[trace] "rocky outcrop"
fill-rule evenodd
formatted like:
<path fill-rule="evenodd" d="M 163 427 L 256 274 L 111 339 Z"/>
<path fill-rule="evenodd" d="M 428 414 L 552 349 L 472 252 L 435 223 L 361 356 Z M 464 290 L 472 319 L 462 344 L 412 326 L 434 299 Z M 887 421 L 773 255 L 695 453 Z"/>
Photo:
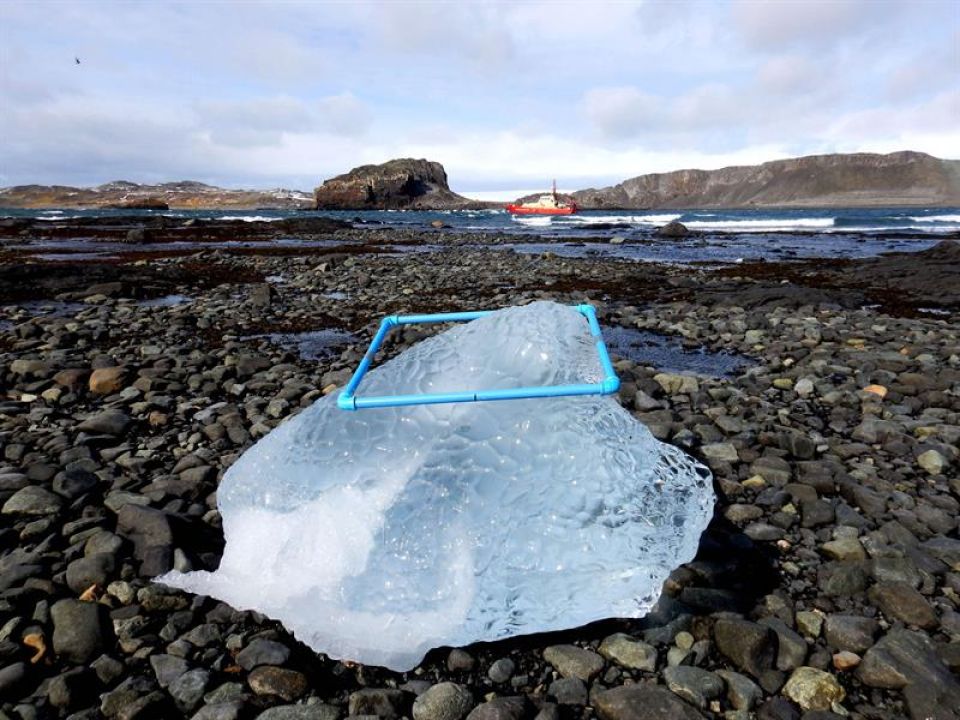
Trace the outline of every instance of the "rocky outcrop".
<path fill-rule="evenodd" d="M 169 209 L 305 209 L 313 206 L 309 194 L 301 191 L 281 189 L 266 191 L 225 189 L 193 181 L 184 181 L 150 185 L 143 185 L 127 181 L 115 181 L 91 188 L 82 188 L 66 186 L 23 185 L 0 189 L 0 207 L 13 208 L 97 208 L 162 210 Z"/>
<path fill-rule="evenodd" d="M 755 166 L 735 166 L 712 171 L 686 170 L 638 176 L 608 188 L 580 190 L 573 194 L 582 209 L 709 208 L 924 206 L 948 206 L 960 204 L 960 161 L 939 159 L 923 153 L 904 151 L 884 155 L 864 153 L 810 156 L 770 162 Z"/>
<path fill-rule="evenodd" d="M 451 191 L 448 186 L 446 172 L 440 163 L 422 159 L 395 159 L 379 165 L 368 165 L 357 167 L 346 173 L 327 180 L 315 190 L 316 209 L 457 209 L 477 205 L 469 200 Z"/>

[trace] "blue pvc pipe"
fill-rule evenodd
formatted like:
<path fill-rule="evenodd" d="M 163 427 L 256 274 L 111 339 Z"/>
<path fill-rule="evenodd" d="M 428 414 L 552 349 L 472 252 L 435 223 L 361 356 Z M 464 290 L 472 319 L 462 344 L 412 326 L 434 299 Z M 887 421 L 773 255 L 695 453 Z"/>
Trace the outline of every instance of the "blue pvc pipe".
<path fill-rule="evenodd" d="M 338 408 L 350 410 L 432 404 L 509 400 L 567 396 L 598 395 L 608 395 L 618 391 L 620 383 L 611 362 L 594 309 L 589 303 L 573 306 L 587 321 L 592 335 L 596 340 L 596 347 L 604 378 L 601 382 L 552 386 L 525 387 L 496 390 L 463 391 L 459 392 L 356 397 L 356 391 L 391 328 L 397 325 L 471 321 L 488 315 L 495 311 L 481 311 L 395 316 L 384 317 L 371 344 L 347 385 L 337 398 Z"/>

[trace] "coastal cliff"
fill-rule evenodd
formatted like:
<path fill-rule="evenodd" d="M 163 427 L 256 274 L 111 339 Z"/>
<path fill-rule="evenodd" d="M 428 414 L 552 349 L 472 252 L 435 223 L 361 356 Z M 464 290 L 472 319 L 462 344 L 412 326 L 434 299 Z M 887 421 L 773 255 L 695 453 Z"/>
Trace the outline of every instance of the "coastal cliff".
<path fill-rule="evenodd" d="M 939 159 L 923 153 L 904 151 L 884 155 L 865 153 L 810 156 L 769 162 L 754 166 L 737 166 L 714 170 L 687 170 L 641 175 L 607 188 L 579 190 L 572 195 L 582 209 L 710 208 L 803 207 L 950 206 L 960 204 L 960 161 Z"/>
<path fill-rule="evenodd" d="M 315 190 L 316 209 L 461 209 L 483 205 L 452 192 L 449 188 L 445 170 L 440 163 L 423 159 L 407 159 L 391 160 L 383 164 L 359 166 L 346 173 L 327 180 Z"/>
<path fill-rule="evenodd" d="M 310 195 L 301 191 L 281 189 L 266 191 L 225 189 L 193 181 L 186 181 L 147 185 L 120 180 L 89 188 L 81 188 L 68 186 L 24 185 L 0 189 L 0 207 L 37 209 L 44 208 L 107 208 L 130 209 L 299 209 L 312 207 Z"/>

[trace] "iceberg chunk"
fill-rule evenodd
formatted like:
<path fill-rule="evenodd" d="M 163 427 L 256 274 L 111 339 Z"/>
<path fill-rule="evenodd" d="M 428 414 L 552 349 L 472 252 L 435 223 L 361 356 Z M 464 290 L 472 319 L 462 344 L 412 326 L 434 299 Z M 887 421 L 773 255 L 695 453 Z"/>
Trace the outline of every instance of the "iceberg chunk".
<path fill-rule="evenodd" d="M 709 471 L 677 448 L 661 443 L 611 397 L 588 396 L 342 411 L 331 394 L 262 438 L 228 470 L 217 493 L 226 544 L 219 570 L 165 574 L 156 581 L 273 616 L 313 649 L 335 657 L 402 670 L 414 668 L 429 649 L 574 627 L 607 617 L 642 617 L 656 602 L 667 574 L 694 555 L 715 503 Z M 372 394 L 421 393 L 599 381 L 603 376 L 586 320 L 573 308 L 545 301 L 497 312 L 426 339 L 368 374 L 360 390 Z"/>

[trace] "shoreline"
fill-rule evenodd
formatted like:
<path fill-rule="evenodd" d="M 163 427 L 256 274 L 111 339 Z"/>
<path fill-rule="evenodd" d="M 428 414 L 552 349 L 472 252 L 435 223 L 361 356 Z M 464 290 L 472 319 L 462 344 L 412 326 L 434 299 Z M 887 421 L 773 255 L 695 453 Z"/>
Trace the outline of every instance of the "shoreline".
<path fill-rule="evenodd" d="M 327 247 L 215 247 L 242 226 L 211 229 L 215 246 L 123 255 L 115 260 L 35 262 L 24 249 L 0 249 L 0 303 L 44 300 L 51 312 L 0 306 L 0 388 L 0 503 L 7 529 L 0 531 L 0 614 L 4 713 L 21 703 L 79 717 L 254 717 L 271 707 L 302 704 L 270 717 L 410 716 L 413 699 L 441 695 L 446 681 L 465 689 L 478 720 L 639 719 L 636 708 L 661 703 L 665 717 L 799 717 L 798 710 L 829 709 L 834 699 L 859 718 L 925 717 L 960 703 L 960 592 L 958 445 L 960 435 L 960 245 L 953 240 L 919 252 L 864 259 L 768 262 L 702 267 L 500 250 L 496 243 L 462 248 L 457 232 L 316 227 L 316 236 L 344 241 Z M 689 452 L 712 467 L 719 502 L 696 559 L 672 573 L 657 611 L 641 621 L 612 620 L 561 632 L 431 652 L 418 671 L 402 674 L 332 661 L 307 650 L 274 621 L 150 584 L 147 577 L 174 564 L 199 569 L 216 565 L 221 550 L 215 500 L 217 478 L 256 438 L 344 382 L 365 348 L 377 318 L 390 313 L 488 309 L 537 299 L 594 303 L 603 325 L 665 334 L 691 350 L 738 353 L 757 362 L 730 377 L 680 374 L 619 357 L 620 401 L 658 437 Z M 339 327 L 357 337 L 316 362 L 267 336 Z M 383 246 L 439 244 L 442 251 L 383 253 Z M 422 335 L 414 328 L 399 334 L 389 352 L 402 351 Z M 43 639 L 42 662 L 32 663 L 28 635 Z M 174 297 L 183 301 L 144 306 L 143 300 Z M 942 308 L 951 316 L 923 314 L 920 308 Z M 909 690 L 888 686 L 897 672 Z M 136 227 L 106 229 L 118 238 Z M 245 238 L 264 229 L 244 227 Z"/>

